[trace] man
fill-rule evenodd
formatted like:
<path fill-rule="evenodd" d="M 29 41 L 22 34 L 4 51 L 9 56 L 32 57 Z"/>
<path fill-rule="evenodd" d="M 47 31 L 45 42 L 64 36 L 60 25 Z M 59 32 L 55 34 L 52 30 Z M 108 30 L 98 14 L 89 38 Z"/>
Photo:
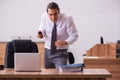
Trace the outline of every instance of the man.
<path fill-rule="evenodd" d="M 56 68 L 54 67 L 58 68 L 60 66 L 58 65 L 63 65 L 67 64 L 67 58 L 68 54 L 67 53 L 68 45 L 72 44 L 73 43 L 78 39 L 78 35 L 77 30 L 73 21 L 72 17 L 64 14 L 60 13 L 60 10 L 58 4 L 54 2 L 52 2 L 48 4 L 47 8 L 47 12 L 43 14 L 41 18 L 41 22 L 37 37 L 39 38 L 43 38 L 44 36 L 45 40 L 45 51 L 44 55 L 45 63 L 45 68 Z M 57 37 L 58 38 L 53 38 L 53 35 Z"/>

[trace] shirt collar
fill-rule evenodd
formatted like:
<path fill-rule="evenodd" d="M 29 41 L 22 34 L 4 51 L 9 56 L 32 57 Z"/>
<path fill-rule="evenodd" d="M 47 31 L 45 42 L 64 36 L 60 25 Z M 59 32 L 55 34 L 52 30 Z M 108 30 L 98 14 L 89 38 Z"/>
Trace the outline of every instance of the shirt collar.
<path fill-rule="evenodd" d="M 58 14 L 58 18 L 57 21 L 55 22 L 57 26 L 57 24 L 59 24 L 59 22 L 61 17 L 61 13 Z M 53 22 L 49 19 L 49 16 L 48 16 L 48 19 L 50 23 L 54 24 L 54 22 Z M 48 14 L 47 14 L 48 15 Z"/>

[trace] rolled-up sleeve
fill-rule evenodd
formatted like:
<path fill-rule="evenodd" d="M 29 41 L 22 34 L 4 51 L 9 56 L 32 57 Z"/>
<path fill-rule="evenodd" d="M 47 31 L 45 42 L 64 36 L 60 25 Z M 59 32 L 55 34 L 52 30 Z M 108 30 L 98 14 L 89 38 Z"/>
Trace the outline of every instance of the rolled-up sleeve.
<path fill-rule="evenodd" d="M 43 36 L 47 35 L 46 34 L 45 29 L 45 23 L 43 22 L 45 22 L 44 18 L 45 20 L 44 15 L 42 15 L 40 25 L 38 30 L 42 32 Z"/>
<path fill-rule="evenodd" d="M 77 29 L 75 25 L 72 17 L 70 15 L 67 19 L 67 32 L 69 35 L 69 36 L 66 40 L 67 44 L 69 45 L 74 43 L 78 38 L 79 37 Z"/>

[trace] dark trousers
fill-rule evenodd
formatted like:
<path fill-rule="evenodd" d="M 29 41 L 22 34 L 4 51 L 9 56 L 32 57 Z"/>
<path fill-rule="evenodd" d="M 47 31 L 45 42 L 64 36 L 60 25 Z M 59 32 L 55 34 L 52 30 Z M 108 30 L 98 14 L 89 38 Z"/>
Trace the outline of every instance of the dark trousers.
<path fill-rule="evenodd" d="M 57 68 L 60 66 L 58 65 L 63 65 L 67 64 L 67 60 L 68 56 L 67 49 L 56 50 L 58 51 L 54 54 L 50 54 L 50 49 L 46 49 L 45 47 L 44 56 L 45 68 Z"/>

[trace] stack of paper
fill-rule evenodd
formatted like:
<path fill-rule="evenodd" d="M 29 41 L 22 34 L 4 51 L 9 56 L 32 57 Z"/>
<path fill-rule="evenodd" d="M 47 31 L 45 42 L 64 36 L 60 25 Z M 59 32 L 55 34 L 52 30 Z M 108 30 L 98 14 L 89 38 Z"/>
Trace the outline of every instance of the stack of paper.
<path fill-rule="evenodd" d="M 69 64 L 67 65 L 60 65 L 59 68 L 60 72 L 64 71 L 68 71 L 72 72 L 77 71 L 82 71 L 83 69 L 83 64 Z"/>

